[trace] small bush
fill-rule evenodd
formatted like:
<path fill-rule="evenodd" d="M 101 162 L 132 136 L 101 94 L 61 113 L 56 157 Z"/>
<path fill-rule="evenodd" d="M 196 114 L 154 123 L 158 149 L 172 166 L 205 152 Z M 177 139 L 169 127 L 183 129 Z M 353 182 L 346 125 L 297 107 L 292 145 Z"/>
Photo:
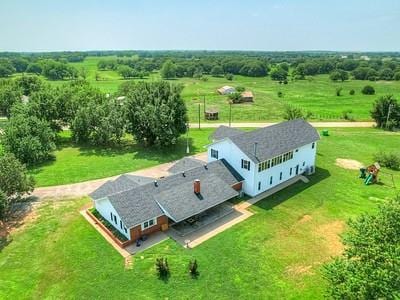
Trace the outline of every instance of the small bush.
<path fill-rule="evenodd" d="M 288 80 L 286 79 L 283 81 L 283 84 L 286 84 L 284 85 L 288 84 Z"/>
<path fill-rule="evenodd" d="M 227 73 L 226 75 L 225 73 L 225 78 L 230 81 L 232 81 L 234 77 L 233 74 L 229 73 Z"/>
<path fill-rule="evenodd" d="M 283 98 L 283 92 L 279 91 L 278 92 L 277 94 L 279 98 Z"/>
<path fill-rule="evenodd" d="M 363 86 L 365 87 L 361 90 L 362 94 L 367 95 L 373 95 L 375 94 L 375 90 L 372 86 L 368 85 L 365 85 L 367 86 Z"/>
<path fill-rule="evenodd" d="M 386 153 L 382 151 L 377 153 L 374 156 L 374 158 L 381 166 L 386 167 L 393 170 L 400 170 L 400 153 Z"/>
<path fill-rule="evenodd" d="M 340 87 L 336 88 L 336 96 L 341 96 L 342 88 L 343 87 Z"/>
<path fill-rule="evenodd" d="M 201 80 L 205 82 L 208 81 L 208 77 L 203 75 L 203 76 L 200 77 L 200 81 Z"/>
<path fill-rule="evenodd" d="M 236 87 L 236 91 L 239 92 L 244 92 L 245 91 L 245 87 L 241 86 L 237 86 L 239 87 Z"/>
<path fill-rule="evenodd" d="M 199 273 L 198 270 L 198 266 L 196 258 L 194 261 L 190 261 L 189 264 L 188 268 L 189 270 L 189 274 L 194 278 L 198 277 Z"/>
<path fill-rule="evenodd" d="M 353 89 L 352 88 L 349 92 L 350 95 L 354 95 L 355 94 L 355 90 Z"/>
<path fill-rule="evenodd" d="M 345 110 L 347 111 L 343 111 L 342 116 L 343 119 L 350 121 L 355 121 L 355 119 L 353 115 L 352 116 L 353 111 L 351 110 Z"/>
<path fill-rule="evenodd" d="M 156 268 L 159 278 L 163 279 L 167 279 L 169 277 L 170 273 L 168 262 L 166 258 L 161 257 L 156 259 Z"/>

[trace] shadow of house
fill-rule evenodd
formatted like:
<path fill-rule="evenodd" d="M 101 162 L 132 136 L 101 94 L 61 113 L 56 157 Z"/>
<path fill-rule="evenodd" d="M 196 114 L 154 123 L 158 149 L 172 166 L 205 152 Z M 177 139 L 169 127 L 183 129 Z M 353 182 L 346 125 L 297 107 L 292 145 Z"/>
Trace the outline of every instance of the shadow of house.
<path fill-rule="evenodd" d="M 321 168 L 317 167 L 314 175 L 307 177 L 310 180 L 309 183 L 303 183 L 301 180 L 292 185 L 276 193 L 261 200 L 253 205 L 263 209 L 270 210 L 296 195 L 317 184 L 331 176 L 330 172 L 326 169 Z M 320 199 L 318 204 L 315 206 L 318 207 L 323 204 L 323 199 Z"/>

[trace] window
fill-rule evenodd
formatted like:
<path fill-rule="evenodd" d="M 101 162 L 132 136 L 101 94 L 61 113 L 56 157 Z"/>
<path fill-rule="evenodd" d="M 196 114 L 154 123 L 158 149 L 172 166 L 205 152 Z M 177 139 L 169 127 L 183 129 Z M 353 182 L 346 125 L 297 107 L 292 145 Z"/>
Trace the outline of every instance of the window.
<path fill-rule="evenodd" d="M 241 165 L 242 169 L 245 169 L 250 170 L 250 161 L 249 161 L 242 159 L 241 161 Z"/>
<path fill-rule="evenodd" d="M 305 160 L 302 165 L 305 166 Z"/>
<path fill-rule="evenodd" d="M 316 148 L 315 147 L 315 142 L 313 142 L 312 145 L 312 149 Z"/>
<path fill-rule="evenodd" d="M 282 172 L 280 172 L 280 180 L 282 180 Z"/>
<path fill-rule="evenodd" d="M 122 222 L 120 219 L 120 228 L 123 229 Z"/>
<path fill-rule="evenodd" d="M 292 168 L 290 168 L 290 177 L 292 174 Z"/>
<path fill-rule="evenodd" d="M 218 150 L 212 149 L 211 150 L 211 157 L 217 159 L 218 159 Z"/>
<path fill-rule="evenodd" d="M 114 213 L 110 212 L 111 218 L 112 221 L 113 219 L 113 214 Z"/>
<path fill-rule="evenodd" d="M 299 150 L 300 149 L 296 149 L 295 152 L 298 152 Z"/>
<path fill-rule="evenodd" d="M 270 176 L 270 186 L 272 184 L 273 180 L 273 176 Z"/>
<path fill-rule="evenodd" d="M 117 223 L 117 218 L 114 214 L 114 221 L 116 225 Z"/>
<path fill-rule="evenodd" d="M 124 229 L 125 233 L 127 233 L 127 228 L 125 226 Z"/>
<path fill-rule="evenodd" d="M 151 219 L 142 223 L 141 228 L 142 226 L 142 230 L 144 230 L 157 224 L 157 222 L 156 218 L 152 219 Z"/>
<path fill-rule="evenodd" d="M 261 182 L 258 182 L 258 190 L 262 189 L 261 188 Z"/>

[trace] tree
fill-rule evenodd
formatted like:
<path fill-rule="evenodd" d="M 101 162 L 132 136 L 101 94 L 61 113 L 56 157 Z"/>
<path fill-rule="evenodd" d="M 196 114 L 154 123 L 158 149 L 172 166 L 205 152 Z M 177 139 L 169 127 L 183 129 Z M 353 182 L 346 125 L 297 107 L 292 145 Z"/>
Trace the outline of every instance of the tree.
<path fill-rule="evenodd" d="M 394 75 L 394 71 L 392 69 L 388 68 L 386 68 L 382 69 L 379 73 L 379 79 L 383 80 L 387 80 L 388 81 L 393 80 Z"/>
<path fill-rule="evenodd" d="M 343 255 L 325 266 L 324 271 L 324 276 L 328 282 L 328 295 L 334 299 L 398 299 L 400 296 L 400 276 L 398 276 L 400 267 L 400 257 L 399 253 L 400 237 L 400 198 L 398 197 L 387 202 L 379 207 L 378 213 L 374 215 L 368 214 L 364 214 L 355 220 L 351 220 L 348 224 L 349 228 L 343 239 L 343 242 L 345 246 Z"/>
<path fill-rule="evenodd" d="M 16 72 L 21 73 L 26 71 L 28 64 L 29 63 L 27 59 L 20 57 L 16 57 L 12 59 L 11 62 L 16 71 Z"/>
<path fill-rule="evenodd" d="M 14 67 L 8 59 L 0 59 L 0 77 L 7 77 L 11 75 L 16 71 Z"/>
<path fill-rule="evenodd" d="M 334 70 L 330 75 L 330 79 L 333 81 L 337 81 L 339 80 L 344 81 L 348 79 L 349 77 L 347 72 L 343 70 Z"/>
<path fill-rule="evenodd" d="M 81 107 L 76 114 L 71 126 L 72 135 L 75 142 L 80 143 L 88 142 L 95 145 L 104 145 L 116 143 L 119 143 L 125 132 L 125 122 L 123 106 L 117 101 L 113 99 L 105 98 L 101 101 L 92 101 L 85 106 Z"/>
<path fill-rule="evenodd" d="M 297 107 L 291 105 L 287 105 L 285 108 L 284 116 L 283 116 L 285 120 L 305 119 L 306 119 L 312 116 L 312 114 L 310 112 L 304 113 L 305 112 L 301 109 Z"/>
<path fill-rule="evenodd" d="M 355 90 L 353 89 L 352 88 L 349 92 L 350 95 L 354 95 L 355 94 Z"/>
<path fill-rule="evenodd" d="M 257 77 L 259 77 L 266 76 L 268 72 L 266 67 L 262 62 L 258 61 L 249 61 L 241 68 L 239 73 L 244 76 Z"/>
<path fill-rule="evenodd" d="M 159 278 L 165 280 L 170 276 L 170 271 L 167 259 L 168 258 L 157 258 L 156 261 L 156 268 Z"/>
<path fill-rule="evenodd" d="M 375 90 L 372 86 L 368 85 L 367 85 L 365 86 L 364 86 L 362 90 L 361 89 L 362 94 L 367 95 L 373 95 L 375 94 Z"/>
<path fill-rule="evenodd" d="M 400 79 L 400 71 L 399 71 L 395 73 L 394 76 L 394 80 L 399 81 Z"/>
<path fill-rule="evenodd" d="M 24 195 L 33 191 L 34 183 L 33 177 L 28 175 L 26 167 L 17 160 L 13 154 L 6 154 L 0 157 L 0 218 L 4 218 L 8 213 L 11 207 L 12 203 L 20 199 Z"/>
<path fill-rule="evenodd" d="M 161 77 L 164 79 L 171 79 L 176 77 L 176 66 L 171 60 L 167 60 L 163 65 L 160 71 Z"/>
<path fill-rule="evenodd" d="M 242 96 L 240 92 L 235 92 L 230 94 L 229 93 L 228 98 L 231 102 L 236 104 L 241 102 L 242 100 Z"/>
<path fill-rule="evenodd" d="M 215 65 L 211 70 L 211 75 L 215 77 L 218 77 L 223 75 L 223 70 L 221 66 L 219 65 Z"/>
<path fill-rule="evenodd" d="M 42 68 L 40 64 L 38 63 L 30 63 L 27 67 L 26 72 L 29 73 L 37 74 L 38 75 L 42 73 Z"/>
<path fill-rule="evenodd" d="M 16 79 L 15 82 L 18 87 L 21 88 L 22 92 L 23 95 L 30 96 L 33 92 L 37 92 L 41 89 L 43 85 L 43 81 L 37 76 L 23 76 Z"/>
<path fill-rule="evenodd" d="M 283 81 L 287 79 L 288 73 L 284 69 L 280 68 L 276 68 L 271 71 L 271 79 L 278 81 Z"/>
<path fill-rule="evenodd" d="M 11 113 L 11 109 L 14 104 L 22 102 L 21 101 L 22 93 L 21 89 L 16 86 L 14 82 L 8 80 L 5 84 L 1 85 L 0 86 L 0 115 L 4 115 L 8 118 L 9 118 Z"/>
<path fill-rule="evenodd" d="M 29 115 L 22 113 L 18 113 L 16 114 L 12 113 L 11 117 L 4 131 L 3 140 L 4 147 L 6 151 L 12 153 L 23 163 L 32 164 L 42 162 L 52 158 L 52 153 L 55 149 L 55 135 L 46 121 L 43 121 L 34 116 Z"/>
<path fill-rule="evenodd" d="M 189 269 L 189 273 L 192 277 L 193 278 L 197 278 L 199 274 L 198 268 L 198 264 L 196 259 L 192 260 L 194 261 L 190 260 L 189 262 L 188 269 Z"/>
<path fill-rule="evenodd" d="M 341 93 L 343 89 L 342 87 L 337 87 L 336 90 L 336 96 L 341 96 Z"/>
<path fill-rule="evenodd" d="M 225 73 L 225 78 L 230 81 L 232 81 L 234 77 L 233 74 L 229 73 L 227 73 L 226 75 Z M 399 74 L 400 76 L 400 73 Z"/>
<path fill-rule="evenodd" d="M 181 97 L 182 86 L 170 84 L 164 81 L 158 82 L 143 82 L 131 83 L 127 88 L 125 85 L 126 95 L 126 109 L 128 124 L 128 132 L 132 133 L 138 141 L 147 145 L 155 145 L 164 147 L 176 144 L 179 136 L 186 131 L 187 116 L 185 104 Z"/>
<path fill-rule="evenodd" d="M 378 127 L 383 128 L 387 128 L 391 130 L 395 128 L 400 128 L 400 105 L 395 98 L 391 95 L 385 95 L 376 100 L 374 104 L 371 112 L 371 116 L 375 121 Z M 390 114 L 389 111 L 389 106 L 390 108 Z"/>
<path fill-rule="evenodd" d="M 132 68 L 128 66 L 124 65 L 118 67 L 118 72 L 124 79 L 133 78 L 138 76 L 138 73 Z"/>

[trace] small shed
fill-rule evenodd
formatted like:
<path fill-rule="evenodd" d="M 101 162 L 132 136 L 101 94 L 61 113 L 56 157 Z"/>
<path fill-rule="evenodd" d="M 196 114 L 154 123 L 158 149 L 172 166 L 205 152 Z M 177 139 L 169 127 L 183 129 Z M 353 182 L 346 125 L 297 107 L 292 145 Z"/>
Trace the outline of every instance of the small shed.
<path fill-rule="evenodd" d="M 204 113 L 205 119 L 208 120 L 218 120 L 218 110 L 214 109 L 207 109 Z"/>
<path fill-rule="evenodd" d="M 222 95 L 226 95 L 234 93 L 236 91 L 234 87 L 228 86 L 224 86 L 218 89 L 217 90 L 218 93 Z"/>
<path fill-rule="evenodd" d="M 254 96 L 252 92 L 250 91 L 244 91 L 241 95 L 241 102 L 253 102 L 254 100 Z"/>

